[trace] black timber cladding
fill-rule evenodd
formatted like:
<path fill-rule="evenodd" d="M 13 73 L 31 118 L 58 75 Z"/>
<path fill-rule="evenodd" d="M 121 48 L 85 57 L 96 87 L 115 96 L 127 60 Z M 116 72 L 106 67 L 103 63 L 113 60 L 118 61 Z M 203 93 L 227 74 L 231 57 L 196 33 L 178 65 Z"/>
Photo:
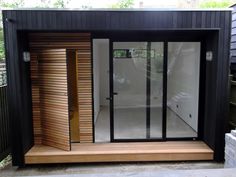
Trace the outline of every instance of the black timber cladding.
<path fill-rule="evenodd" d="M 67 32 L 72 31 L 126 31 L 147 31 L 170 30 L 173 32 L 181 30 L 218 30 L 212 33 L 213 38 L 209 39 L 210 43 L 206 44 L 206 48 L 214 51 L 214 57 L 213 62 L 206 63 L 206 69 L 205 114 L 205 123 L 203 139 L 215 152 L 215 160 L 219 161 L 223 160 L 224 140 L 224 134 L 226 126 L 226 118 L 228 115 L 228 84 L 229 56 L 231 25 L 231 10 L 221 11 L 141 11 L 136 10 L 132 11 L 100 11 L 52 10 L 3 10 L 3 17 L 8 75 L 8 91 L 11 126 L 12 147 L 13 165 L 24 165 L 24 153 L 33 146 L 32 128 L 31 97 L 29 73 L 29 64 L 22 61 L 22 51 L 27 50 L 27 46 L 24 33 L 28 31 L 63 31 Z"/>
<path fill-rule="evenodd" d="M 233 5 L 232 8 L 233 8 L 232 15 L 232 24 L 231 39 L 230 55 L 231 68 L 231 72 L 232 74 L 236 73 L 236 5 Z"/>

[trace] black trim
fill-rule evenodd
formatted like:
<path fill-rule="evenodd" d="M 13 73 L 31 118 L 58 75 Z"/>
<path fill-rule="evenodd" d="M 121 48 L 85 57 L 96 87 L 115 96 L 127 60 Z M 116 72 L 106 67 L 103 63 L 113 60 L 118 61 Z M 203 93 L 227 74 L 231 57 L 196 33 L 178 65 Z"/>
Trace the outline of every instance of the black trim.
<path fill-rule="evenodd" d="M 196 138 L 194 137 L 180 137 L 182 138 L 174 137 L 173 137 L 166 138 L 166 141 L 193 141 L 198 140 L 197 136 Z"/>
<path fill-rule="evenodd" d="M 103 39 L 108 38 L 118 42 L 128 42 L 126 41 L 133 42 L 138 42 L 136 41 L 142 42 L 140 41 L 145 42 L 149 41 L 154 42 L 164 42 L 162 41 L 179 42 L 183 41 L 186 42 L 199 42 L 200 39 L 204 39 L 205 38 L 214 32 L 218 32 L 220 30 L 218 29 L 210 29 L 206 30 L 192 29 L 181 30 L 172 28 L 173 29 L 166 29 L 155 31 L 157 30 L 121 30 L 123 31 L 115 30 L 108 30 L 110 31 L 105 30 L 101 30 L 95 31 L 91 30 L 85 31 L 74 31 L 77 32 L 88 32 L 92 33 L 94 38 L 99 39 Z"/>
<path fill-rule="evenodd" d="M 166 131 L 167 123 L 167 77 L 168 61 L 168 42 L 166 41 L 164 41 L 164 45 L 163 48 L 164 46 L 163 58 L 164 56 L 163 60 L 164 64 L 163 62 L 163 93 L 162 108 L 163 106 L 162 111 L 162 136 L 163 140 L 166 140 L 166 133 L 167 129 Z"/>
<path fill-rule="evenodd" d="M 206 77 L 206 59 L 205 61 L 206 53 L 206 46 L 205 41 L 201 41 L 200 44 L 200 64 L 199 81 L 199 91 L 198 96 L 199 94 L 198 107 L 198 135 L 197 139 L 203 139 L 204 129 L 204 125 L 205 113 L 204 115 L 205 109 L 205 89 L 206 83 L 205 85 L 206 80 L 205 75 Z"/>
<path fill-rule="evenodd" d="M 151 135 L 150 136 L 151 132 L 151 129 L 150 131 L 151 125 L 149 124 L 151 124 L 150 119 L 151 113 L 150 115 L 151 110 L 150 106 L 151 102 L 150 97 L 152 96 L 150 95 L 151 89 L 151 83 L 150 79 L 151 75 L 151 51 L 150 53 L 151 47 L 151 42 L 147 42 L 147 52 L 146 69 L 146 138 L 149 139 L 150 139 Z"/>
<path fill-rule="evenodd" d="M 91 33 L 90 40 L 91 45 L 90 43 L 90 45 L 91 49 L 90 47 L 91 53 L 91 70 L 92 86 L 92 122 L 93 120 L 92 125 L 93 131 L 92 129 L 93 139 L 93 143 L 95 143 L 95 123 L 94 110 L 94 106 L 95 108 L 94 103 L 94 78 L 93 65 L 94 67 L 93 58 L 93 38 Z"/>
<path fill-rule="evenodd" d="M 161 138 L 155 138 L 145 139 L 147 138 L 143 139 L 142 138 L 138 139 L 114 139 L 112 142 L 118 143 L 123 142 L 158 142 L 165 141 Z"/>
<path fill-rule="evenodd" d="M 113 97 L 114 99 L 113 91 L 114 93 L 113 86 L 113 51 L 112 53 L 113 49 L 113 42 L 110 38 L 109 40 L 109 81 L 110 89 L 109 87 L 110 97 L 110 141 L 113 142 L 114 142 L 114 111 L 113 106 L 114 108 L 114 104 Z"/>
<path fill-rule="evenodd" d="M 114 139 L 113 141 L 114 143 L 127 142 L 158 142 L 173 141 L 196 141 L 197 139 L 198 138 L 190 137 L 182 137 L 180 138 L 165 138 L 167 139 L 158 138 L 142 139 L 143 138 L 137 139 Z"/>

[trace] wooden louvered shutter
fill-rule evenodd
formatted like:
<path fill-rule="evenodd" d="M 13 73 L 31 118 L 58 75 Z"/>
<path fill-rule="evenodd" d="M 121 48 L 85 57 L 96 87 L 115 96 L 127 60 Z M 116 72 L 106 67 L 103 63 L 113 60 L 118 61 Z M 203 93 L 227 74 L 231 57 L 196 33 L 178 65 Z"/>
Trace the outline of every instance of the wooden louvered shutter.
<path fill-rule="evenodd" d="M 46 50 L 42 50 L 38 54 L 38 72 L 39 94 L 39 102 L 42 132 L 42 144 L 62 149 L 67 151 L 71 150 L 70 139 L 69 117 L 68 108 L 68 98 L 67 73 L 67 58 L 66 49 L 50 49 Z"/>

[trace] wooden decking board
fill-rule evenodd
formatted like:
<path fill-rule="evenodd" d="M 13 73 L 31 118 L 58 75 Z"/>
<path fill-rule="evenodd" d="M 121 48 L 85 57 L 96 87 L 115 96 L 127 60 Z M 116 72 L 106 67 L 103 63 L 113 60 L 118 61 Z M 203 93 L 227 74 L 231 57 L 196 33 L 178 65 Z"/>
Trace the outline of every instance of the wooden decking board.
<path fill-rule="evenodd" d="M 81 144 L 77 143 L 72 143 L 72 151 L 65 151 L 51 147 L 47 146 L 39 145 L 35 145 L 30 151 L 26 153 L 25 158 L 25 164 L 50 163 L 60 163 L 101 162 L 114 162 L 137 161 L 175 161 L 198 160 L 213 160 L 213 151 L 204 143 L 200 141 L 176 141 L 174 142 L 165 142 L 131 143 L 85 143 Z"/>

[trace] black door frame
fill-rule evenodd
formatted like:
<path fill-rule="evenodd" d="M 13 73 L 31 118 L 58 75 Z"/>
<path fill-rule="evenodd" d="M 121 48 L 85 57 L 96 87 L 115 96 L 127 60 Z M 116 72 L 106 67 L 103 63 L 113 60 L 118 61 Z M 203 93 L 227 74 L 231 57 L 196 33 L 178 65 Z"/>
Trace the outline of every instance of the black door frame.
<path fill-rule="evenodd" d="M 205 69 L 205 65 L 203 61 L 205 48 L 204 49 L 203 41 L 199 40 L 161 40 L 160 41 L 152 40 L 120 40 L 109 38 L 109 80 L 110 89 L 109 93 L 110 97 L 110 141 L 113 142 L 150 142 L 157 141 L 178 140 L 198 140 L 201 138 L 202 130 L 200 124 L 200 122 L 202 126 L 202 119 L 199 119 L 202 111 L 202 108 L 200 108 L 200 101 L 202 102 L 200 95 L 202 98 L 202 93 L 201 91 L 202 85 L 206 85 L 201 82 L 202 76 L 205 72 L 204 67 Z M 114 102 L 113 69 L 113 42 L 163 42 L 163 88 L 162 109 L 162 138 L 152 138 L 148 137 L 145 139 L 115 139 L 114 136 Z M 198 130 L 197 137 L 176 137 L 167 138 L 166 134 L 167 128 L 167 83 L 168 51 L 168 43 L 171 42 L 200 42 L 200 61 L 199 82 L 199 91 L 198 112 Z M 149 117 L 150 120 L 150 115 L 146 117 L 147 121 Z"/>

